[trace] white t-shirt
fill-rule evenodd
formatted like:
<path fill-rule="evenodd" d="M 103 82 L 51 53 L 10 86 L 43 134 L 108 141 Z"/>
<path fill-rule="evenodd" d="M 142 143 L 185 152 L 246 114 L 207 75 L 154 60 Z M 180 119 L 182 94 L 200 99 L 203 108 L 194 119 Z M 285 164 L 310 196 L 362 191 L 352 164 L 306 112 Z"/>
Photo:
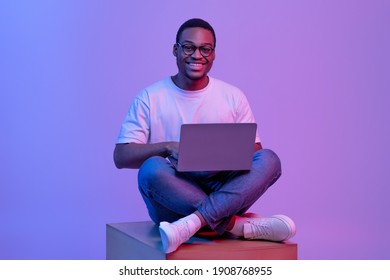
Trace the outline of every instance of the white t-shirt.
<path fill-rule="evenodd" d="M 120 130 L 116 143 L 155 143 L 167 141 L 179 141 L 180 137 L 180 129 L 182 124 L 193 123 L 251 123 L 255 122 L 253 114 L 248 103 L 247 99 L 241 90 L 220 80 L 210 77 L 208 85 L 203 89 L 196 91 L 188 91 L 181 89 L 174 84 L 170 76 L 142 90 L 134 99 L 126 115 Z M 256 142 L 261 142 L 258 133 L 256 135 Z"/>

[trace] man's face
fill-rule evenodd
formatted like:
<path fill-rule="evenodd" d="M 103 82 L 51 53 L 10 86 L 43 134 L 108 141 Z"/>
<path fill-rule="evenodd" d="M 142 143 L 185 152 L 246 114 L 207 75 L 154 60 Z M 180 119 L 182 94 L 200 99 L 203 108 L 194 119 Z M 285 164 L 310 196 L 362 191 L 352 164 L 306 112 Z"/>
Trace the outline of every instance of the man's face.
<path fill-rule="evenodd" d="M 185 54 L 183 50 L 183 46 L 192 46 L 199 47 L 214 48 L 214 38 L 212 34 L 209 30 L 202 28 L 197 27 L 193 28 L 188 28 L 183 31 L 179 40 L 180 45 L 174 44 L 173 52 L 177 59 L 177 64 L 180 76 L 184 77 L 191 80 L 199 80 L 207 77 L 207 73 L 211 70 L 212 65 L 215 58 L 215 53 L 213 50 L 210 55 L 206 57 L 202 55 L 199 49 L 196 49 L 194 53 L 190 55 Z"/>

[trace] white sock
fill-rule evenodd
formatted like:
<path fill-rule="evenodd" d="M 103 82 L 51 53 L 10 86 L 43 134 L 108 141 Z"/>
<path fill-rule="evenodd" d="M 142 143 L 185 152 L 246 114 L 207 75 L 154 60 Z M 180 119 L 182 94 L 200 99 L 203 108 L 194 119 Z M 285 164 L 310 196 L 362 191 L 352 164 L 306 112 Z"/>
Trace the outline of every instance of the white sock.
<path fill-rule="evenodd" d="M 235 216 L 235 222 L 232 229 L 228 231 L 231 233 L 235 235 L 240 237 L 244 236 L 243 227 L 244 223 L 249 219 L 247 218 L 242 217 L 238 216 Z"/>
<path fill-rule="evenodd" d="M 188 224 L 191 236 L 195 234 L 201 227 L 201 221 L 197 215 L 195 214 L 191 214 L 189 215 L 184 217 L 172 223 L 173 224 L 184 222 L 188 222 L 186 223 Z"/>
<path fill-rule="evenodd" d="M 261 216 L 255 213 L 248 212 L 240 216 L 235 216 L 235 222 L 232 229 L 228 231 L 231 233 L 239 237 L 245 236 L 244 235 L 244 224 L 254 219 L 260 219 L 261 217 Z"/>

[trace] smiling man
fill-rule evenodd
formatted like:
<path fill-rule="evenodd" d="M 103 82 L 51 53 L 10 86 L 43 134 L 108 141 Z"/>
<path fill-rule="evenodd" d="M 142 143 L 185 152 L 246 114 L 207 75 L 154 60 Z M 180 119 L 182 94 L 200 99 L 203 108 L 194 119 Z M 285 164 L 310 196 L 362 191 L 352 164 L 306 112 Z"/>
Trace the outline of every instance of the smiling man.
<path fill-rule="evenodd" d="M 139 189 L 152 220 L 159 225 L 164 251 L 169 254 L 175 250 L 203 227 L 207 226 L 219 234 L 226 232 L 248 239 L 262 239 L 276 241 L 284 241 L 295 235 L 295 224 L 289 217 L 282 215 L 261 218 L 255 214 L 246 212 L 281 175 L 281 165 L 278 156 L 271 150 L 262 148 L 258 132 L 254 146 L 251 171 L 191 172 L 178 172 L 167 157 L 178 158 L 180 130 L 182 124 L 193 123 L 254 123 L 255 120 L 245 95 L 238 88 L 209 76 L 215 58 L 216 38 L 214 30 L 208 22 L 195 18 L 187 21 L 180 26 L 173 49 L 173 54 L 176 58 L 178 74 L 168 77 L 142 90 L 136 97 L 129 108 L 117 139 L 114 154 L 115 165 L 119 168 L 139 168 L 138 179 Z"/>
<path fill-rule="evenodd" d="M 179 87 L 186 90 L 200 90 L 206 87 L 209 81 L 207 74 L 211 70 L 215 56 L 214 47 L 215 49 L 215 36 L 212 31 L 199 27 L 195 27 L 182 30 L 179 29 L 177 41 L 173 48 L 173 55 L 177 58 L 178 74 L 172 77 L 175 84 Z"/>

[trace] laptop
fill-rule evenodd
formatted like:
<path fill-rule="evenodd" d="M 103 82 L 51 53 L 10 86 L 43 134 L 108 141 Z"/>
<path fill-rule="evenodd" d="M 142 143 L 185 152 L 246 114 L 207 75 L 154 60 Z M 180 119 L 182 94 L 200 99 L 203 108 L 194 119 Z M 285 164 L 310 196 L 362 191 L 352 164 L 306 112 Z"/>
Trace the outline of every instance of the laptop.
<path fill-rule="evenodd" d="M 252 165 L 252 160 L 256 135 L 257 123 L 208 123 L 206 124 L 182 124 L 181 129 L 179 151 L 179 157 L 177 160 L 172 157 L 168 158 L 175 167 L 177 171 L 181 172 L 202 171 L 221 171 L 244 170 L 250 170 Z"/>

